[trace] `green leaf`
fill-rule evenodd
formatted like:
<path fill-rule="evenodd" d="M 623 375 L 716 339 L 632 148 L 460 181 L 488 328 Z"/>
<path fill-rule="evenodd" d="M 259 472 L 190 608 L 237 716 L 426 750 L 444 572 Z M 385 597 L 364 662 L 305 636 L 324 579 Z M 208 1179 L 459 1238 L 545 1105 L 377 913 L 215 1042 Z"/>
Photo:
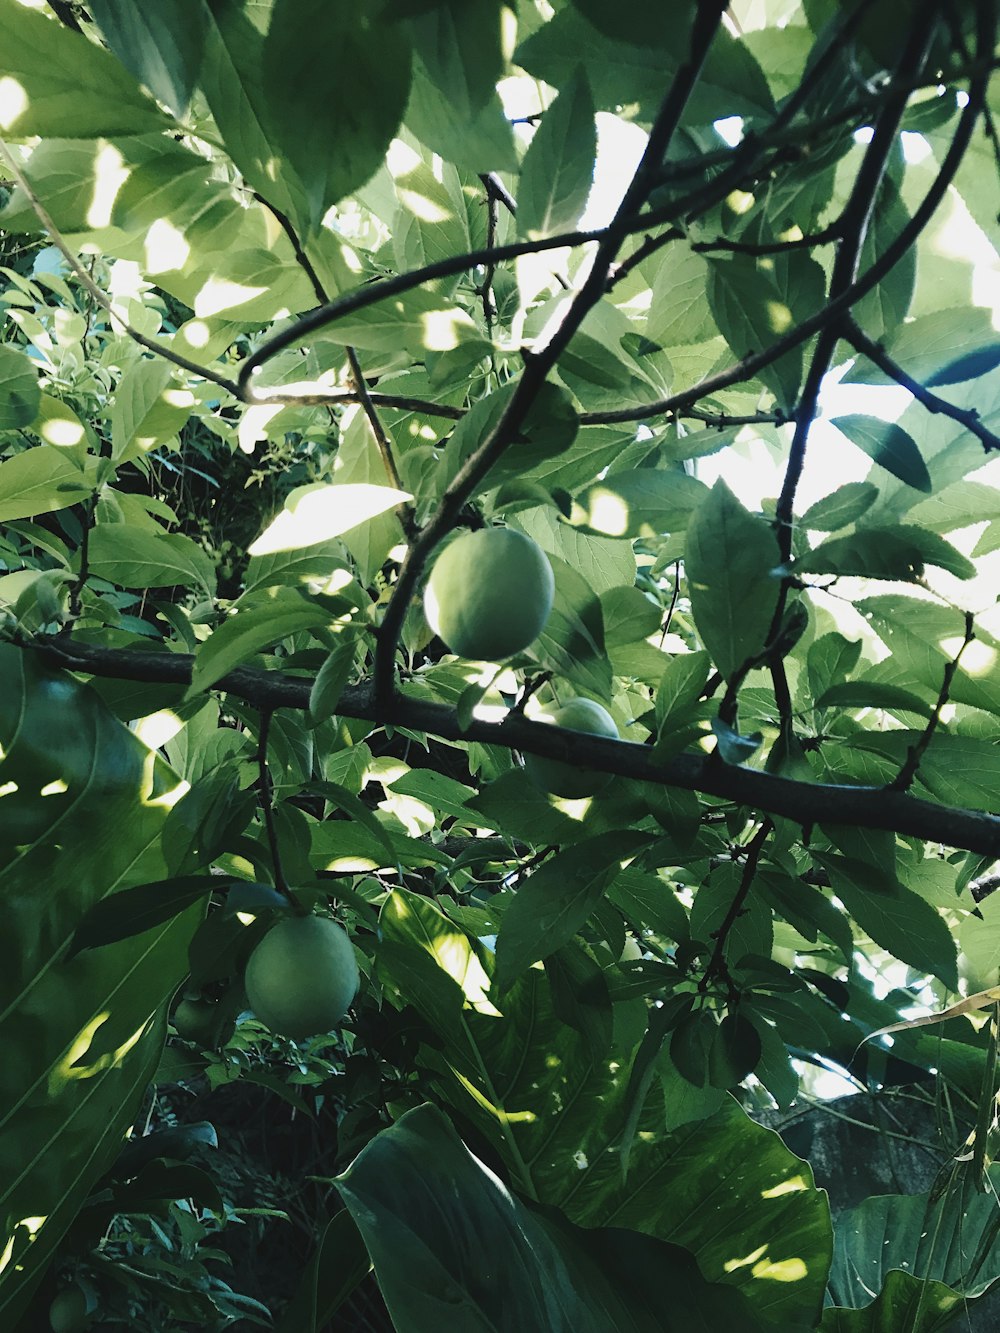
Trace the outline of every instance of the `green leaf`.
<path fill-rule="evenodd" d="M 937 534 L 915 526 L 902 524 L 886 527 L 865 527 L 848 536 L 826 540 L 804 557 L 794 562 L 792 568 L 797 574 L 802 572 L 861 576 L 875 579 L 916 581 L 923 577 L 925 565 L 937 566 L 962 579 L 973 578 L 976 572 L 975 566 L 951 544 Z"/>
<path fill-rule="evenodd" d="M 183 876 L 176 878 L 139 885 L 110 895 L 94 905 L 81 919 L 73 935 L 70 958 L 83 950 L 95 948 L 129 938 L 170 920 L 212 892 L 223 892 L 229 885 L 229 881 L 211 876 Z"/>
<path fill-rule="evenodd" d="M 731 259 L 710 259 L 706 295 L 709 307 L 720 331 L 738 360 L 768 348 L 794 325 L 795 318 L 773 275 L 750 257 L 738 256 Z M 758 373 L 758 377 L 774 395 L 780 407 L 788 412 L 794 406 L 802 376 L 802 351 L 800 347 L 792 350 Z"/>
<path fill-rule="evenodd" d="M 37 373 L 30 359 L 21 351 L 9 346 L 0 346 L 0 431 L 16 430 L 31 425 L 38 415 L 41 403 L 41 393 Z"/>
<path fill-rule="evenodd" d="M 798 521 L 802 528 L 825 531 L 835 531 L 853 523 L 872 507 L 879 496 L 878 488 L 867 482 L 855 482 L 845 484 L 815 502 Z"/>
<path fill-rule="evenodd" d="M 88 459 L 83 468 L 67 450 L 52 446 L 42 445 L 25 451 L 0 464 L 0 523 L 47 513 L 66 508 L 78 503 L 93 492 L 98 459 Z"/>
<path fill-rule="evenodd" d="M 874 942 L 905 963 L 940 979 L 957 992 L 956 946 L 949 928 L 938 912 L 916 893 L 911 891 L 898 881 L 890 869 L 881 873 L 866 863 L 856 859 L 816 852 L 814 856 L 829 873 L 835 891 L 855 920 Z"/>
<path fill-rule="evenodd" d="M 978 1192 L 970 1175 L 958 1175 L 938 1198 L 926 1193 L 910 1195 L 877 1195 L 846 1211 L 837 1229 L 829 1289 L 835 1305 L 861 1309 L 868 1305 L 872 1291 L 881 1291 L 895 1271 L 903 1269 L 910 1278 L 945 1284 L 951 1294 L 974 1300 L 996 1283 L 1000 1265 L 1000 1243 L 997 1239 L 995 1208 L 990 1206 L 989 1194 Z M 931 1318 L 953 1306 L 930 1299 L 927 1324 L 918 1323 L 919 1329 L 942 1327 Z"/>
<path fill-rule="evenodd" d="M 522 164 L 518 197 L 518 229 L 521 234 L 535 239 L 575 229 L 583 212 L 591 190 L 597 143 L 593 101 L 584 69 L 580 67 L 543 116 Z"/>
<path fill-rule="evenodd" d="M 653 601 L 637 588 L 630 586 L 613 586 L 598 593 L 601 604 L 605 643 L 609 647 L 642 642 L 658 631 L 661 625 L 662 611 Z"/>
<path fill-rule="evenodd" d="M 589 838 L 557 854 L 520 882 L 513 900 L 504 912 L 497 941 L 497 982 L 502 990 L 507 989 L 532 963 L 548 957 L 569 941 L 590 915 L 622 867 L 648 839 L 648 835 L 629 830 Z"/>
<path fill-rule="evenodd" d="M 187 970 L 187 945 L 195 923 L 189 913 L 116 945 L 67 959 L 65 950 L 82 915 L 113 891 L 166 876 L 160 842 L 166 814 L 178 791 L 178 776 L 110 714 L 96 694 L 69 675 L 41 668 L 35 655 L 2 644 L 0 654 L 0 864 L 5 927 L 0 948 L 0 1026 L 5 1054 L 0 1110 L 0 1202 L 8 1225 L 2 1243 L 12 1259 L 0 1288 L 0 1323 L 14 1328 L 28 1298 L 94 1183 L 115 1159 L 158 1060 L 165 1029 L 160 1008 Z"/>
<path fill-rule="evenodd" d="M 349 634 L 329 654 L 314 681 L 310 693 L 309 712 L 313 725 L 317 725 L 334 714 L 341 695 L 353 672 L 357 650 L 357 641 Z"/>
<path fill-rule="evenodd" d="M 0 133 L 18 140 L 34 136 L 77 138 L 143 133 L 165 128 L 164 116 L 117 59 L 94 42 L 15 0 L 0 0 L 0 29 L 4 36 L 3 70 L 8 84 L 0 117 Z"/>
<path fill-rule="evenodd" d="M 363 8 L 314 0 L 275 0 L 261 56 L 261 108 L 275 152 L 294 172 L 303 185 L 308 207 L 299 220 L 305 236 L 317 231 L 328 208 L 367 181 L 377 171 L 403 116 L 410 84 L 410 48 L 400 28 L 389 25 L 374 26 Z M 337 76 L 330 79 L 330 57 L 336 51 Z"/>
<path fill-rule="evenodd" d="M 467 1035 L 462 1027 L 463 1010 L 470 1007 L 493 1017 L 497 1012 L 489 997 L 489 978 L 467 935 L 429 901 L 404 889 L 396 889 L 387 897 L 379 918 L 381 937 L 376 953 L 379 974 L 388 981 L 422 1014 L 435 1030 L 464 1046 Z"/>
<path fill-rule="evenodd" d="M 206 12 L 200 0 L 175 0 L 169 7 L 137 6 L 129 0 L 94 0 L 90 8 L 109 46 L 127 69 L 180 119 L 185 115 L 198 78 L 203 52 Z"/>
<path fill-rule="evenodd" d="M 933 705 L 909 690 L 883 682 L 861 679 L 833 684 L 815 700 L 817 708 L 830 707 L 871 708 L 894 711 L 915 712 L 929 719 L 934 713 Z"/>
<path fill-rule="evenodd" d="M 706 500 L 707 490 L 704 483 L 679 471 L 664 472 L 643 470 L 630 473 L 613 475 L 590 487 L 574 500 L 571 522 L 582 531 L 618 538 L 656 537 L 683 530 L 687 526 L 692 514 Z"/>
<path fill-rule="evenodd" d="M 117 460 L 123 459 L 133 445 L 144 453 L 177 436 L 191 414 L 195 399 L 188 390 L 178 388 L 173 379 L 173 366 L 159 359 L 153 358 L 140 361 L 124 373 L 118 385 L 111 411 L 112 439 L 112 455 Z"/>
<path fill-rule="evenodd" d="M 347 1297 L 371 1270 L 371 1261 L 360 1234 L 347 1209 L 342 1207 L 325 1225 L 317 1238 L 316 1247 L 296 1290 L 277 1325 L 277 1333 L 314 1333 L 328 1324 Z"/>
<path fill-rule="evenodd" d="M 944 1333 L 955 1326 L 956 1317 L 970 1305 L 968 1299 L 937 1282 L 920 1279 L 910 1273 L 895 1269 L 886 1273 L 884 1285 L 875 1300 L 859 1309 L 847 1309 L 834 1305 L 824 1310 L 819 1333 L 895 1333 L 903 1327 L 910 1333 Z"/>
<path fill-rule="evenodd" d="M 777 603 L 779 584 L 773 573 L 780 561 L 779 547 L 770 526 L 762 517 L 747 512 L 722 480 L 717 482 L 708 498 L 693 516 L 686 533 L 685 564 L 693 614 L 700 636 L 721 673 L 727 680 L 748 661 L 762 653 Z"/>
<path fill-rule="evenodd" d="M 637 1333 L 658 1326 L 664 1282 L 670 1284 L 677 1320 L 695 1333 L 730 1324 L 757 1333 L 764 1327 L 740 1293 L 704 1281 L 690 1255 L 679 1247 L 616 1228 L 587 1231 L 571 1226 L 558 1212 L 529 1210 L 465 1147 L 440 1109 L 428 1104 L 413 1109 L 370 1142 L 347 1171 L 337 1178 L 337 1185 L 368 1246 L 384 1298 L 398 1333 L 421 1333 L 441 1323 L 462 1333 L 607 1333 Z"/>
<path fill-rule="evenodd" d="M 479 0 L 473 5 L 460 0 L 442 0 L 438 3 L 412 6 L 416 14 L 406 27 L 414 46 L 414 75 L 405 123 L 427 146 L 461 168 L 469 171 L 518 170 L 512 133 L 496 88 L 506 68 L 503 10 L 498 0 Z"/>
<path fill-rule="evenodd" d="M 931 493 L 932 484 L 926 465 L 913 438 L 898 424 L 862 414 L 850 414 L 832 419 L 832 424 L 879 465 L 910 486 L 925 493 Z"/>
<path fill-rule="evenodd" d="M 600 603 L 583 577 L 564 560 L 549 556 L 555 578 L 555 594 L 553 608 L 541 633 L 526 652 L 543 666 L 549 668 L 584 690 L 606 698 L 610 694 L 611 668 L 604 654 L 603 628 Z"/>
<path fill-rule="evenodd" d="M 716 715 L 711 722 L 711 727 L 717 741 L 717 752 L 725 764 L 738 765 L 748 762 L 759 749 L 764 740 L 760 732 L 745 737 Z"/>
<path fill-rule="evenodd" d="M 319 604 L 312 604 L 289 588 L 270 588 L 258 604 L 238 612 L 227 620 L 198 648 L 188 694 L 189 698 L 209 688 L 229 671 L 264 648 L 298 632 L 329 624 L 330 613 Z"/>
<path fill-rule="evenodd" d="M 198 584 L 205 592 L 213 593 L 215 585 L 215 569 L 205 550 L 190 538 L 178 533 L 173 534 L 148 532 L 123 523 L 98 524 L 91 534 L 88 552 L 89 569 L 95 575 L 123 587 L 142 588 Z"/>
<path fill-rule="evenodd" d="M 261 556 L 313 546 L 341 535 L 411 499 L 411 495 L 388 486 L 367 483 L 317 483 L 295 488 L 288 496 L 281 511 L 249 548 L 251 556 Z"/>

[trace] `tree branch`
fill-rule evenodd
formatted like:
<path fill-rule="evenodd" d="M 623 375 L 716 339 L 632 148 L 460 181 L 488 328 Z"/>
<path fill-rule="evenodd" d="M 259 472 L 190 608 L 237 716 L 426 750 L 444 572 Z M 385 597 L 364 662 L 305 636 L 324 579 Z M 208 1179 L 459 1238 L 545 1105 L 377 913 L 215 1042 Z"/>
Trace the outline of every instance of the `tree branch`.
<path fill-rule="evenodd" d="M 910 392 L 930 413 L 943 415 L 959 423 L 980 440 L 986 452 L 1000 450 L 1000 437 L 984 425 L 976 410 L 959 408 L 938 396 L 912 377 L 876 342 L 867 336 L 853 318 L 848 317 L 841 324 L 841 335 L 855 350 L 863 355 L 888 376 Z"/>
<path fill-rule="evenodd" d="M 511 713 L 501 724 L 473 719 L 464 730 L 453 707 L 404 695 L 393 697 L 386 723 L 428 733 L 445 740 L 476 741 L 595 768 L 639 781 L 712 795 L 808 826 L 824 822 L 879 828 L 1000 859 L 1000 816 L 941 805 L 886 788 L 799 782 L 743 767 L 731 767 L 699 754 L 683 754 L 662 765 L 653 760 L 650 746 L 568 731 Z M 103 648 L 67 637 L 40 637 L 29 647 L 51 665 L 105 678 L 190 685 L 194 656 L 160 651 Z M 233 694 L 258 708 L 308 710 L 312 680 L 243 666 L 223 677 L 213 688 Z M 338 716 L 376 721 L 375 692 L 371 682 L 346 687 L 337 705 Z"/>
<path fill-rule="evenodd" d="M 700 0 L 692 31 L 689 56 L 677 72 L 654 123 L 637 170 L 599 246 L 588 274 L 546 345 L 532 352 L 514 391 L 496 425 L 456 474 L 416 542 L 411 546 L 399 572 L 398 581 L 383 618 L 375 656 L 375 689 L 380 705 L 387 710 L 394 687 L 396 646 L 416 583 L 428 555 L 451 527 L 483 478 L 517 436 L 544 382 L 588 313 L 604 296 L 609 272 L 634 217 L 642 208 L 655 184 L 663 160 L 701 70 L 726 7 L 725 0 Z"/>

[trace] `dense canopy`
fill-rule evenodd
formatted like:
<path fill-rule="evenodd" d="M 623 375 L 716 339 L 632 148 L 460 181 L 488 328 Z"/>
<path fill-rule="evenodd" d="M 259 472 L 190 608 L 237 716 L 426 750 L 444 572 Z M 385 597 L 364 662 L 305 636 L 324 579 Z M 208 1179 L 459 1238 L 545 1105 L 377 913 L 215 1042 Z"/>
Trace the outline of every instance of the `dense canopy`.
<path fill-rule="evenodd" d="M 996 1326 L 1000 947 L 1000 156 L 997 0 L 171 0 L 0 0 L 0 1200 L 0 1327 L 113 1329 L 573 1333 L 706 1329 L 896 1333 Z M 348 933 L 362 981 L 344 1022 L 296 1042 L 247 1002 L 246 961 L 269 930 L 312 911 Z M 303 996 L 353 992 L 303 961 Z M 423 590 L 443 551 L 442 574 L 428 623 Z"/>

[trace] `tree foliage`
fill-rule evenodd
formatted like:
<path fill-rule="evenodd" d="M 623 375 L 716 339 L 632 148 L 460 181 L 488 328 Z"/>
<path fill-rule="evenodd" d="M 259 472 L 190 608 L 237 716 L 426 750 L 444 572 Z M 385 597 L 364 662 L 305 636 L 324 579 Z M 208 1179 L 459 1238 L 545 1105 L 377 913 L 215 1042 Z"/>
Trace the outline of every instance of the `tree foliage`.
<path fill-rule="evenodd" d="M 0 616 L 0 855 L 3 865 L 0 1324 L 33 1329 L 60 1290 L 83 1289 L 92 1327 L 558 1330 L 944 1330 L 1000 1278 L 996 1193 L 1000 772 L 998 185 L 996 0 L 365 0 L 175 0 L 171 5 L 0 1 Z M 900 1089 L 940 1109 L 934 1189 L 836 1206 L 770 1124 L 819 1097 L 831 1069 L 891 1112 Z M 533 539 L 552 565 L 553 609 L 531 645 L 497 664 L 457 658 L 431 631 L 420 599 L 430 565 L 455 533 L 499 524 Z M 351 934 L 363 984 L 343 1029 L 297 1043 L 269 1033 L 247 1009 L 242 975 L 250 951 L 285 912 L 329 911 Z M 548 794 L 524 772 L 524 755 L 600 778 L 580 800 Z M 581 697 L 608 710 L 620 739 L 544 720 Z M 245 1253 L 294 1233 L 288 1283 Z"/>

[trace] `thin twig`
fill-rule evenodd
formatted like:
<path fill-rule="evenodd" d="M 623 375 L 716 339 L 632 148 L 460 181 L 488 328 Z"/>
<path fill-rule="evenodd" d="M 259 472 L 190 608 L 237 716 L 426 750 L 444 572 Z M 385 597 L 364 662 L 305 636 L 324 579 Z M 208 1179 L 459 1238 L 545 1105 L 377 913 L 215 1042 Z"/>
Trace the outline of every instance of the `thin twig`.
<path fill-rule="evenodd" d="M 369 422 L 385 471 L 392 486 L 397 490 L 403 490 L 388 436 L 373 403 L 356 350 L 353 346 L 347 345 L 345 351 L 356 398 Z M 254 198 L 274 215 L 291 244 L 296 261 L 306 274 L 318 302 L 322 305 L 329 301 L 329 296 L 289 217 L 258 192 L 254 191 Z M 402 502 L 394 508 L 406 534 L 412 532 L 413 520 L 412 508 Z M 329 397 L 324 405 L 331 405 Z M 274 402 L 274 398 L 263 400 Z"/>
<path fill-rule="evenodd" d="M 763 822 L 746 849 L 746 857 L 740 883 L 722 923 L 717 931 L 713 952 L 698 986 L 699 992 L 704 993 L 715 976 L 720 976 L 728 980 L 728 970 L 725 960 L 725 951 L 729 936 L 743 910 L 750 892 L 764 846 L 775 826 L 769 816 Z"/>
<path fill-rule="evenodd" d="M 917 742 L 909 748 L 904 764 L 895 779 L 888 785 L 891 789 L 905 791 L 911 786 L 923 757 L 930 745 L 941 719 L 941 714 L 949 699 L 951 687 L 962 656 L 968 646 L 975 638 L 974 618 L 972 612 L 966 612 L 964 618 L 965 628 L 963 641 L 954 658 L 947 663 L 944 670 L 941 688 L 933 710 L 925 728 Z"/>
<path fill-rule="evenodd" d="M 278 833 L 274 816 L 274 797 L 268 762 L 268 749 L 272 710 L 263 708 L 260 712 L 260 723 L 257 752 L 258 776 L 257 791 L 269 845 L 274 875 L 274 887 L 299 911 L 303 910 L 289 887 L 283 871 Z"/>

